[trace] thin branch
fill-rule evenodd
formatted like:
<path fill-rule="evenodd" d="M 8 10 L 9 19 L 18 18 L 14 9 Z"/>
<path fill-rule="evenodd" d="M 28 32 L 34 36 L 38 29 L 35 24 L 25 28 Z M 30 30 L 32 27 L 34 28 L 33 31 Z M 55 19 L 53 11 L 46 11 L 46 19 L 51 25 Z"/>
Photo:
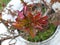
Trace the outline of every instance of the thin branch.
<path fill-rule="evenodd" d="M 42 15 L 44 16 L 48 15 L 48 14 L 51 10 L 52 9 L 47 9 L 47 11 Z"/>
<path fill-rule="evenodd" d="M 10 37 L 7 37 L 0 39 L 0 41 L 3 41 L 8 39 L 12 39 L 13 37 L 13 36 L 8 36 Z M 17 36 L 14 36 L 14 38 L 18 37 L 20 35 L 15 35 Z"/>
<path fill-rule="evenodd" d="M 0 41 L 0 45 L 1 45 L 1 39 Z"/>
<path fill-rule="evenodd" d="M 48 15 L 48 14 L 52 9 L 52 4 L 49 4 L 49 5 L 43 0 L 42 0 L 44 4 L 47 8 L 47 11 L 42 15 L 44 16 Z"/>
<path fill-rule="evenodd" d="M 42 0 L 44 4 L 47 8 L 49 8 L 48 4 L 43 0 Z"/>

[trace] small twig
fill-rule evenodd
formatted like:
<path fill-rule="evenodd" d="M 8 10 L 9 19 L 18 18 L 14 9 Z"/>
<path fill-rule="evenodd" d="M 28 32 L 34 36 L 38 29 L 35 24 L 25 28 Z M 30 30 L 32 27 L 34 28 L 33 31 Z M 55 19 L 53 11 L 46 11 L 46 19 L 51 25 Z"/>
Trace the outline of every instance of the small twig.
<path fill-rule="evenodd" d="M 51 10 L 52 9 L 47 9 L 47 11 L 42 15 L 44 16 L 48 15 L 48 14 Z"/>
<path fill-rule="evenodd" d="M 49 5 L 43 0 L 42 0 L 44 4 L 47 8 L 47 11 L 42 15 L 45 16 L 52 10 L 52 4 L 49 4 Z"/>
<path fill-rule="evenodd" d="M 12 39 L 13 37 L 13 36 L 9 36 L 11 37 L 7 37 L 0 39 L 0 41 L 3 41 L 8 39 Z M 18 37 L 20 35 L 15 35 L 17 36 L 14 36 L 14 38 Z"/>
<path fill-rule="evenodd" d="M 48 4 L 43 0 L 42 0 L 44 4 L 47 8 L 49 8 Z"/>
<path fill-rule="evenodd" d="M 0 45 L 1 45 L 1 39 L 0 41 Z"/>

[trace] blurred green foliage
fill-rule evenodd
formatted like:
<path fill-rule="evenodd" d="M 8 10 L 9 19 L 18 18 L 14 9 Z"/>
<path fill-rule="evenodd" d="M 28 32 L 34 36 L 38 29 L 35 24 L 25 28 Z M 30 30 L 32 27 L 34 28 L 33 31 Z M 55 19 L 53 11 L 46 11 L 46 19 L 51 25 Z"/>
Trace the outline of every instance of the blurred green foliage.
<path fill-rule="evenodd" d="M 46 40 L 47 39 L 53 35 L 56 29 L 56 28 L 53 24 L 49 24 L 49 27 L 46 31 L 42 32 L 39 31 L 37 34 L 38 35 L 33 38 L 32 39 L 30 35 L 28 38 L 28 40 L 33 42 L 37 42 Z"/>
<path fill-rule="evenodd" d="M 0 10 L 3 9 L 4 4 L 6 6 L 10 0 L 0 0 Z"/>

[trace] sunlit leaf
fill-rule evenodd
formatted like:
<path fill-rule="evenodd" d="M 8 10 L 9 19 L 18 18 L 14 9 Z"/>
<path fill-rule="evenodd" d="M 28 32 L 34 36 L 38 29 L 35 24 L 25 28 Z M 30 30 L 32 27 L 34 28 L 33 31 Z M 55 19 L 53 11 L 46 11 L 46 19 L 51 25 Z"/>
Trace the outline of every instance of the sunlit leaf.
<path fill-rule="evenodd" d="M 20 30 L 22 28 L 22 24 L 20 24 L 17 22 L 11 24 L 16 28 Z"/>

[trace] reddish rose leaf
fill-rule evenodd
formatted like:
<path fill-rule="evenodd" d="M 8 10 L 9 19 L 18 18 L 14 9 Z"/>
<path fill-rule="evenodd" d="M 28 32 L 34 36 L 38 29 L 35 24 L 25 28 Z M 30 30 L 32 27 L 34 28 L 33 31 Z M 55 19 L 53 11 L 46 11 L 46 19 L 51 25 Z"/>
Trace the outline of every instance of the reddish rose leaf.
<path fill-rule="evenodd" d="M 21 27 L 20 24 L 17 22 L 11 24 L 16 28 L 20 30 L 22 29 L 22 25 Z"/>
<path fill-rule="evenodd" d="M 35 20 L 39 20 L 41 16 L 41 13 L 39 11 L 35 16 Z"/>
<path fill-rule="evenodd" d="M 44 28 L 40 25 L 36 25 L 35 28 L 42 30 Z"/>
<path fill-rule="evenodd" d="M 48 18 L 48 16 L 43 16 L 45 17 L 41 17 L 40 20 L 47 20 Z"/>
<path fill-rule="evenodd" d="M 24 18 L 23 11 L 18 11 L 18 16 L 21 18 L 19 19 L 23 19 Z"/>
<path fill-rule="evenodd" d="M 23 10 L 24 14 L 26 14 L 28 9 L 27 6 L 24 6 Z"/>
<path fill-rule="evenodd" d="M 35 36 L 34 32 L 29 28 L 26 28 L 26 29 L 29 33 L 32 38 L 36 37 Z"/>

